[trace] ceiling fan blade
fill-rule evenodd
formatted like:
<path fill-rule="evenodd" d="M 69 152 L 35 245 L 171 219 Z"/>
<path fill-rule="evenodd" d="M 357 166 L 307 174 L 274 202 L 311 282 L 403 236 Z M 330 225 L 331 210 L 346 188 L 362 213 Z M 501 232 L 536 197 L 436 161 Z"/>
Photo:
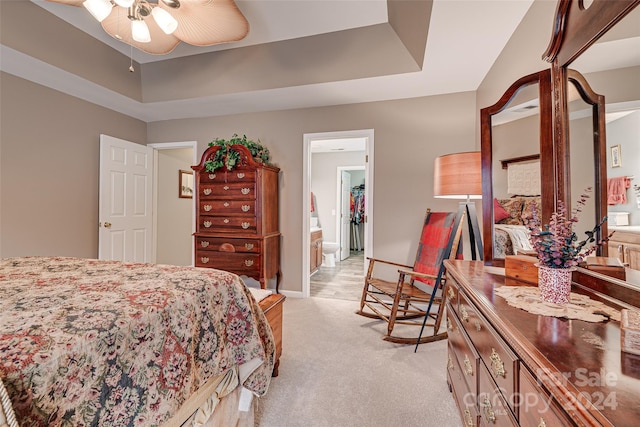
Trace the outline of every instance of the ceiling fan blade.
<path fill-rule="evenodd" d="M 196 46 L 207 46 L 222 43 L 241 40 L 248 34 L 250 25 L 233 0 L 180 0 L 181 6 L 177 9 L 168 8 L 160 1 L 160 6 L 170 12 L 179 23 L 174 35 L 184 42 Z"/>
<path fill-rule="evenodd" d="M 138 49 L 150 54 L 160 55 L 169 53 L 179 44 L 180 40 L 173 35 L 167 35 L 159 28 L 154 19 L 150 15 L 143 20 L 148 26 L 151 37 L 151 42 L 147 43 L 141 43 L 133 40 L 131 32 L 131 22 L 128 17 L 128 12 L 126 8 L 116 7 L 108 17 L 102 22 L 102 26 L 105 31 L 113 37 L 127 44 L 131 44 Z"/>
<path fill-rule="evenodd" d="M 181 41 L 196 46 L 205 46 L 241 40 L 249 33 L 249 23 L 233 0 L 180 0 L 180 7 L 176 9 L 166 6 L 161 0 L 156 7 L 161 7 L 170 13 L 178 22 L 178 27 L 173 34 L 167 35 L 158 26 L 154 19 L 150 16 L 143 18 L 151 34 L 151 43 L 140 43 L 133 40 L 131 34 L 130 22 L 127 9 L 120 7 L 114 7 L 111 13 L 102 23 L 103 29 L 113 37 L 137 48 L 147 53 L 160 55 L 171 52 Z M 46 0 L 52 2 L 81 7 L 84 0 Z"/>

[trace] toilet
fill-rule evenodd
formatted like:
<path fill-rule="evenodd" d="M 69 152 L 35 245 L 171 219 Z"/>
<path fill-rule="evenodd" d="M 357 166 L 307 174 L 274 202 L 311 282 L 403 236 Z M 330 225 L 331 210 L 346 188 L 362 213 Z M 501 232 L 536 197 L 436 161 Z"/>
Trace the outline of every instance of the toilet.
<path fill-rule="evenodd" d="M 336 259 L 335 260 L 336 253 L 340 248 L 339 244 L 335 242 L 329 242 L 323 241 L 322 244 L 323 260 L 323 264 L 328 267 L 335 267 L 335 263 Z"/>

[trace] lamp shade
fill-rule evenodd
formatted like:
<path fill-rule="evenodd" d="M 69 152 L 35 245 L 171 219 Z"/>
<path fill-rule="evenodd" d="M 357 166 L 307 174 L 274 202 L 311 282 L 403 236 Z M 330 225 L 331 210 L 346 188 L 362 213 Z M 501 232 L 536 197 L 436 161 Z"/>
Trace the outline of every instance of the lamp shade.
<path fill-rule="evenodd" d="M 436 158 L 434 166 L 434 197 L 440 198 L 463 199 L 481 199 L 482 193 L 481 152 L 464 152 L 446 155 Z"/>

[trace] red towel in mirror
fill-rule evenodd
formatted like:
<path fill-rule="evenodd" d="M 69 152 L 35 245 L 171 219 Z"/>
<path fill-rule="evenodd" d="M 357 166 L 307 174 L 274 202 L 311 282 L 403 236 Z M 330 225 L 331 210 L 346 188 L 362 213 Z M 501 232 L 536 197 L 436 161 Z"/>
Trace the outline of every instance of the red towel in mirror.
<path fill-rule="evenodd" d="M 616 177 L 607 179 L 607 199 L 608 205 L 627 204 L 626 191 L 630 187 L 631 183 L 629 178 L 625 176 L 620 177 Z"/>

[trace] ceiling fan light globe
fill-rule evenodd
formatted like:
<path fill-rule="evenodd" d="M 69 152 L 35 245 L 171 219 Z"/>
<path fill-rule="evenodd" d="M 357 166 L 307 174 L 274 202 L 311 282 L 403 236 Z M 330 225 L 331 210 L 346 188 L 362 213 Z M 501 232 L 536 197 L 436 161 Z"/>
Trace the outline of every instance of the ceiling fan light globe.
<path fill-rule="evenodd" d="M 147 25 L 144 21 L 140 20 L 131 20 L 131 26 L 132 38 L 136 41 L 142 43 L 147 43 L 151 41 L 150 33 Z"/>
<path fill-rule="evenodd" d="M 126 8 L 128 8 L 132 6 L 134 2 L 134 0 L 114 0 L 117 5 Z"/>
<path fill-rule="evenodd" d="M 112 5 L 109 0 L 84 0 L 83 5 L 91 14 L 95 19 L 101 22 L 109 16 L 112 10 Z"/>
<path fill-rule="evenodd" d="M 153 17 L 157 24 L 164 33 L 168 35 L 173 33 L 178 27 L 178 22 L 170 13 L 163 9 L 159 7 L 154 7 L 151 13 Z"/>

